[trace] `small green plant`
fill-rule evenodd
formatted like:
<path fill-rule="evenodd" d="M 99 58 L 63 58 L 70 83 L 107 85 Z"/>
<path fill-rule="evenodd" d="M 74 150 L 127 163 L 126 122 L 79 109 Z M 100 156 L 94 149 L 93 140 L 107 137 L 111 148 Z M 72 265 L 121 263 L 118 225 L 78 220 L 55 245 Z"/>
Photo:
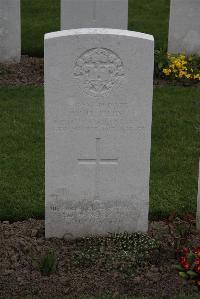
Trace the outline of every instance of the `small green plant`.
<path fill-rule="evenodd" d="M 199 289 L 200 291 L 200 247 L 199 247 L 192 250 L 185 248 L 179 251 L 178 254 L 178 260 L 179 264 L 174 266 L 174 267 L 178 272 L 180 277 L 186 280 L 194 282 L 194 283 Z"/>
<path fill-rule="evenodd" d="M 12 71 L 7 68 L 5 67 L 7 66 L 1 65 L 0 66 L 0 76 L 2 76 L 2 77 L 7 75 L 12 74 Z"/>
<path fill-rule="evenodd" d="M 45 255 L 43 256 L 41 261 L 40 270 L 41 274 L 47 276 L 54 272 L 56 268 L 57 261 L 56 256 L 54 251 L 50 251 Z"/>
<path fill-rule="evenodd" d="M 154 62 L 155 60 L 154 67 L 154 76 L 157 78 L 161 78 L 163 76 L 163 72 L 162 72 L 165 67 L 167 67 L 168 63 L 168 57 L 166 51 L 167 50 L 161 49 L 157 50 L 155 50 L 154 55 L 154 59 L 155 57 Z"/>
<path fill-rule="evenodd" d="M 192 232 L 192 229 L 195 223 L 195 221 L 192 215 L 188 214 L 183 217 L 182 219 L 178 217 L 177 216 L 175 212 L 173 212 L 165 222 L 168 227 L 169 237 L 170 235 L 169 242 L 170 244 L 173 248 L 178 249 L 186 245 L 189 238 Z"/>

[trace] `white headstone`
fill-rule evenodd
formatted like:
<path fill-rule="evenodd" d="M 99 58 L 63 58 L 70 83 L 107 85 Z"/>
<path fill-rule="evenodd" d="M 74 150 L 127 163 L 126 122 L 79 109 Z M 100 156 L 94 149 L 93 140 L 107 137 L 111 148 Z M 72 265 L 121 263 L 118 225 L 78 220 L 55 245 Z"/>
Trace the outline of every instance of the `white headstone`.
<path fill-rule="evenodd" d="M 21 30 L 20 7 L 20 0 L 0 0 L 0 63 L 7 63 L 18 62 L 20 61 L 21 53 Z"/>
<path fill-rule="evenodd" d="M 190 54 L 195 53 L 200 54 L 200 0 L 171 0 L 170 15 L 169 28 L 168 47 L 168 51 L 175 54 L 185 52 L 186 54 Z"/>
<path fill-rule="evenodd" d="M 149 193 L 150 154 L 151 132 L 154 46 L 153 36 L 124 30 L 98 29 L 79 29 L 46 34 L 45 39 L 45 101 L 46 177 L 46 237 L 67 237 L 72 238 L 96 234 L 105 234 L 111 232 L 122 232 L 147 231 L 148 225 Z"/>
<path fill-rule="evenodd" d="M 128 0 L 61 0 L 61 30 L 67 29 L 88 28 L 95 28 L 99 27 L 104 28 L 127 29 L 128 23 Z"/>

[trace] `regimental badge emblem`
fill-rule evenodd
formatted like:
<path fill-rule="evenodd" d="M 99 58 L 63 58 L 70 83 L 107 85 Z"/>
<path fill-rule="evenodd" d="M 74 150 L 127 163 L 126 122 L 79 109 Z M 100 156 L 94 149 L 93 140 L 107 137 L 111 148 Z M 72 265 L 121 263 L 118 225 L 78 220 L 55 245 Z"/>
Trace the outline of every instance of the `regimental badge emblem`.
<path fill-rule="evenodd" d="M 112 51 L 108 49 L 102 48 L 95 48 L 85 51 L 76 61 L 74 67 L 74 75 L 77 79 L 81 88 L 89 95 L 97 97 L 101 97 L 111 92 L 115 87 L 119 86 L 122 81 L 125 74 L 124 71 L 124 66 L 122 61 L 119 56 Z"/>

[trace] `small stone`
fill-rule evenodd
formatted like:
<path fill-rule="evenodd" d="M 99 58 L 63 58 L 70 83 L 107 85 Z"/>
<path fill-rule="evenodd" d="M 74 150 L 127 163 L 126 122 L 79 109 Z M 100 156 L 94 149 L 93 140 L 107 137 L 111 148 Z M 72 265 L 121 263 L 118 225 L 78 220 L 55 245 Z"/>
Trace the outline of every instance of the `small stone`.
<path fill-rule="evenodd" d="M 10 275 L 15 271 L 12 269 L 7 269 L 9 270 L 5 270 L 3 274 L 4 275 Z"/>
<path fill-rule="evenodd" d="M 151 272 L 156 273 L 160 272 L 159 271 L 159 269 L 157 267 L 153 266 L 151 268 Z"/>
<path fill-rule="evenodd" d="M 26 246 L 26 242 L 25 244 L 24 240 L 19 239 L 18 242 L 19 245 L 23 247 Z"/>
<path fill-rule="evenodd" d="M 65 261 L 59 261 L 58 266 L 59 268 L 60 266 L 60 268 L 65 266 Z"/>
<path fill-rule="evenodd" d="M 37 236 L 37 232 L 39 232 L 35 229 L 31 230 L 31 237 L 36 237 Z"/>
<path fill-rule="evenodd" d="M 24 240 L 19 240 L 18 242 L 19 248 L 20 246 L 21 251 L 25 253 L 30 251 L 29 244 L 28 246 Z"/>
<path fill-rule="evenodd" d="M 66 276 L 62 275 L 64 276 L 60 276 L 59 279 L 62 284 L 65 284 L 67 281 Z"/>
<path fill-rule="evenodd" d="M 149 272 L 146 274 L 146 278 L 150 280 L 150 281 L 154 281 L 155 282 L 160 280 L 160 274 L 159 273 L 155 273 Z"/>
<path fill-rule="evenodd" d="M 19 285 L 23 285 L 24 281 L 24 278 L 22 277 L 17 277 L 17 281 Z"/>
<path fill-rule="evenodd" d="M 9 221 L 3 221 L 2 223 L 7 225 L 8 224 L 9 225 L 10 224 Z"/>
<path fill-rule="evenodd" d="M 136 276 L 133 280 L 134 283 L 139 284 L 141 282 L 142 278 L 140 276 Z"/>
<path fill-rule="evenodd" d="M 44 239 L 40 238 L 41 239 L 37 239 L 37 243 L 38 245 L 42 245 L 45 241 Z"/>
<path fill-rule="evenodd" d="M 14 254 L 13 257 L 12 255 L 10 259 L 12 263 L 15 263 L 17 260 L 17 258 Z"/>

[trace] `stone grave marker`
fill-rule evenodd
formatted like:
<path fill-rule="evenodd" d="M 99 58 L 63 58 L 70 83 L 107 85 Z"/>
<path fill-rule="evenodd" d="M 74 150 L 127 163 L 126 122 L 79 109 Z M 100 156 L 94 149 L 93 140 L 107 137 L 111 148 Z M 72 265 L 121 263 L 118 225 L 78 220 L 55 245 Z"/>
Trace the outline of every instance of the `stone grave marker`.
<path fill-rule="evenodd" d="M 93 234 L 100 234 L 141 231 L 146 233 L 148 226 L 150 154 L 151 134 L 154 46 L 153 36 L 124 30 L 95 28 L 97 29 L 84 29 L 68 30 L 45 35 L 45 134 L 46 148 L 45 159 L 46 163 L 45 178 L 45 195 L 46 209 L 45 223 L 46 237 L 59 237 L 72 238 L 85 236 Z"/>
<path fill-rule="evenodd" d="M 61 0 L 61 30 L 67 29 L 88 28 L 94 28 L 99 27 L 104 28 L 127 29 L 128 23 L 128 0 Z"/>
<path fill-rule="evenodd" d="M 0 0 L 0 63 L 7 63 L 18 62 L 20 61 L 21 53 L 21 30 L 20 7 L 20 0 Z"/>
<path fill-rule="evenodd" d="M 175 54 L 183 52 L 190 54 L 195 53 L 200 54 L 200 0 L 171 0 L 170 15 L 169 28 L 168 47 L 168 51 Z"/>

